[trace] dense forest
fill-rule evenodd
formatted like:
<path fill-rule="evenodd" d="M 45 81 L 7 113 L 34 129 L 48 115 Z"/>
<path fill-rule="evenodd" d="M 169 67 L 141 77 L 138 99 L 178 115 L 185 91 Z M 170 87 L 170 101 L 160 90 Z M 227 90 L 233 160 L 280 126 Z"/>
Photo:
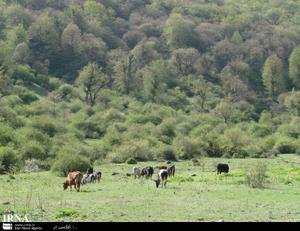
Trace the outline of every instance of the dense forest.
<path fill-rule="evenodd" d="M 280 153 L 300 153 L 300 1 L 293 0 L 0 0 L 0 173 L 31 169 L 43 169 L 61 172 L 68 168 L 85 168 L 89 165 L 105 162 L 122 163 L 127 161 L 172 160 L 199 158 L 204 156 L 236 158 L 253 157 L 273 157 Z"/>

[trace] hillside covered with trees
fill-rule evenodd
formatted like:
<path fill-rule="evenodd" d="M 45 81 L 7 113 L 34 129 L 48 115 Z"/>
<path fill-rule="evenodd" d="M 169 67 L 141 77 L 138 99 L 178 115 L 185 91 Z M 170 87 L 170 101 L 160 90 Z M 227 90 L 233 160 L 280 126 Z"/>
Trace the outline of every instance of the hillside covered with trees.
<path fill-rule="evenodd" d="M 20 170 L 34 166 L 59 172 L 75 165 L 80 169 L 98 162 L 122 163 L 131 158 L 141 161 L 152 160 L 175 160 L 207 157 L 271 157 L 281 153 L 300 153 L 300 2 L 296 0 L 88 0 L 0 0 L 0 173 Z"/>

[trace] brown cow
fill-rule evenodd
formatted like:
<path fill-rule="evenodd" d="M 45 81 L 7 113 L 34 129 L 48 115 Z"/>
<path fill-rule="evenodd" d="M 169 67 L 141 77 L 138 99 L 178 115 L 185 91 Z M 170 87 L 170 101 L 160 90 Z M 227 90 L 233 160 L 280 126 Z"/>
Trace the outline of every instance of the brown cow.
<path fill-rule="evenodd" d="M 70 185 L 70 189 L 71 191 L 72 187 L 73 184 L 78 193 L 80 189 L 80 184 L 83 176 L 82 175 L 79 171 L 74 171 L 76 172 L 69 172 L 67 178 L 63 184 L 63 187 L 65 191 Z"/>

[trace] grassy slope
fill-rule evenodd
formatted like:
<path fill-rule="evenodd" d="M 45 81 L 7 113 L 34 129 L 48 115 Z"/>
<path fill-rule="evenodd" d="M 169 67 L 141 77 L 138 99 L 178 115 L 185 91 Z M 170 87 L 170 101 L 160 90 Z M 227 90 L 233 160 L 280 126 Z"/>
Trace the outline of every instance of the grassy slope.
<path fill-rule="evenodd" d="M 36 221 L 213 221 L 221 220 L 230 221 L 269 221 L 273 220 L 300 221 L 300 160 L 298 156 L 290 155 L 283 155 L 275 159 L 266 159 L 262 160 L 250 159 L 205 159 L 204 172 L 200 166 L 194 166 L 188 161 L 176 163 L 176 176 L 167 185 L 166 189 L 156 189 L 153 181 L 141 179 L 133 179 L 124 175 L 131 171 L 132 165 L 122 164 L 105 164 L 96 168 L 101 170 L 103 174 L 102 182 L 94 184 L 84 185 L 80 193 L 61 190 L 64 178 L 57 177 L 49 172 L 29 173 L 17 174 L 13 180 L 8 176 L 0 176 L 1 189 L 0 194 L 0 212 L 10 209 L 20 214 L 27 212 L 29 220 Z M 244 170 L 255 161 L 265 161 L 268 165 L 268 176 L 269 184 L 265 190 L 251 189 L 244 184 Z M 214 164 L 218 162 L 228 162 L 231 170 L 228 175 L 217 176 L 215 172 L 212 172 Z M 141 166 L 160 164 L 152 161 L 152 163 L 140 163 Z M 111 176 L 111 172 L 119 172 L 119 175 Z M 192 173 L 198 176 L 191 177 Z"/>

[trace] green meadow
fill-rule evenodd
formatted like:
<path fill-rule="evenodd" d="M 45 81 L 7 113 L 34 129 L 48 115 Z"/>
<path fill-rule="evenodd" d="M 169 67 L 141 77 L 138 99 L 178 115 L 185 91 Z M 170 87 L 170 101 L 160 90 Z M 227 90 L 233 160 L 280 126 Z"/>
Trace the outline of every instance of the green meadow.
<path fill-rule="evenodd" d="M 65 178 L 56 176 L 51 172 L 20 173 L 13 175 L 0 175 L 1 188 L 0 195 L 0 212 L 13 211 L 17 214 L 22 216 L 26 215 L 30 221 L 90 221 L 94 222 L 101 221 L 135 221 L 139 222 L 148 221 L 290 221 L 300 221 L 300 159 L 298 155 L 286 154 L 270 159 L 235 159 L 205 158 L 200 160 L 200 164 L 196 166 L 190 161 L 183 161 L 175 162 L 176 168 L 175 177 L 169 178 L 166 188 L 156 188 L 154 182 L 149 179 L 135 179 L 125 174 L 130 172 L 134 165 L 124 164 L 105 164 L 99 165 L 93 168 L 102 172 L 102 178 L 100 183 L 82 185 L 80 193 L 69 189 L 63 191 L 62 184 Z M 263 189 L 249 187 L 245 182 L 245 175 L 251 166 L 259 162 L 266 163 L 267 168 L 265 185 Z M 215 165 L 220 162 L 229 164 L 230 170 L 228 174 L 217 175 L 215 171 Z M 144 167 L 149 165 L 154 166 L 164 164 L 164 162 L 139 162 L 137 166 Z M 118 174 L 112 175 L 113 171 Z M 153 179 L 157 177 L 154 173 Z"/>

